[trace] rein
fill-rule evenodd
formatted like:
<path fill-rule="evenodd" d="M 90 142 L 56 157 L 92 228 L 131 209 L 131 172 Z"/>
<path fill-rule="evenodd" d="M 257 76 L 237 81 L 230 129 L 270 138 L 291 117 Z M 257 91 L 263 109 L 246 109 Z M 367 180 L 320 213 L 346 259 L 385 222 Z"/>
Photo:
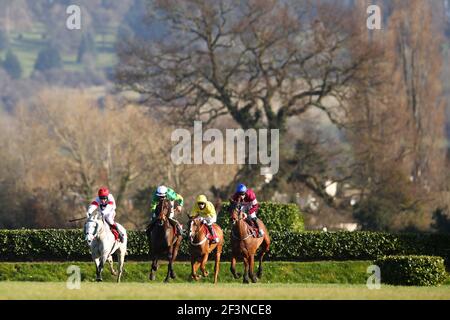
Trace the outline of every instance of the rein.
<path fill-rule="evenodd" d="M 246 237 L 242 239 L 240 237 L 236 236 L 236 235 L 233 230 L 233 229 L 232 227 L 231 234 L 234 239 L 235 239 L 239 241 L 244 241 L 253 236 L 253 233 L 251 233 Z M 237 214 L 238 219 L 235 221 L 237 222 L 241 220 L 243 220 L 243 218 L 239 216 L 241 216 L 241 214 Z"/>
<path fill-rule="evenodd" d="M 197 243 L 194 243 L 192 238 L 191 237 L 190 243 L 191 245 L 196 246 L 200 246 L 208 240 L 205 236 L 205 238 L 203 240 Z"/>

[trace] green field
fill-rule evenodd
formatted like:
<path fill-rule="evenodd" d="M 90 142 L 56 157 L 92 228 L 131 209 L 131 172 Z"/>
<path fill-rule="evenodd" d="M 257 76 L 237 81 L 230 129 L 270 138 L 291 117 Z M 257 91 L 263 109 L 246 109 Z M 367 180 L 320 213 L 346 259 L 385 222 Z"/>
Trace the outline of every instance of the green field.
<path fill-rule="evenodd" d="M 355 284 L 365 284 L 369 275 L 365 273 L 371 261 L 350 261 L 340 262 L 328 261 L 326 262 L 268 262 L 264 263 L 264 274 L 260 283 L 280 283 Z M 95 280 L 95 267 L 93 262 L 36 263 L 0 263 L 0 281 L 29 281 L 52 282 L 66 281 L 68 276 L 66 270 L 71 264 L 80 267 L 82 281 L 90 282 Z M 126 262 L 122 282 L 148 282 L 149 262 Z M 184 283 L 189 280 L 189 276 L 191 271 L 189 262 L 176 262 L 174 268 L 178 278 L 172 281 L 178 283 Z M 243 280 L 234 280 L 229 270 L 230 262 L 221 262 L 220 266 L 219 281 L 223 283 L 239 283 Z M 156 282 L 163 282 L 167 271 L 167 265 L 164 261 L 157 273 Z M 115 281 L 115 277 L 111 276 L 107 266 L 103 274 L 104 281 Z M 209 262 L 207 268 L 211 274 L 213 270 L 213 263 Z M 200 281 L 202 282 L 211 282 L 211 276 Z M 238 272 L 242 272 L 242 263 L 238 265 Z"/>
<path fill-rule="evenodd" d="M 198 282 L 189 282 L 190 264 L 186 262 L 177 262 L 174 267 L 178 277 L 169 284 L 162 283 L 168 266 L 164 262 L 158 271 L 156 282 L 148 281 L 149 264 L 145 262 L 126 262 L 123 283 L 117 284 L 107 268 L 104 272 L 104 283 L 95 283 L 95 271 L 93 263 L 83 262 L 71 262 L 57 263 L 51 262 L 29 263 L 0 263 L 0 299 L 233 299 L 384 299 L 450 299 L 450 279 L 441 287 L 398 287 L 382 285 L 380 290 L 369 290 L 365 284 L 369 275 L 365 272 L 371 261 L 348 261 L 342 262 L 329 261 L 325 262 L 265 262 L 265 274 L 259 283 L 244 285 L 241 280 L 234 280 L 229 271 L 229 262 L 222 262 L 218 285 L 212 284 L 212 274 Z M 79 266 L 81 273 L 81 289 L 69 290 L 66 285 L 68 277 L 67 268 L 72 265 Z M 214 267 L 210 261 L 208 268 L 210 274 Z M 242 271 L 242 266 L 238 265 L 238 271 Z"/>
<path fill-rule="evenodd" d="M 45 38 L 46 31 L 42 24 L 35 24 L 30 30 L 21 32 L 13 31 L 9 34 L 10 42 L 9 49 L 16 54 L 21 64 L 23 71 L 22 78 L 27 78 L 32 74 L 37 57 L 40 50 L 45 47 L 49 39 Z M 117 61 L 115 53 L 115 26 L 106 29 L 110 31 L 103 37 L 97 33 L 95 36 L 96 50 L 97 52 L 95 60 L 95 68 L 99 70 L 114 66 Z M 63 69 L 70 71 L 83 71 L 84 65 L 76 62 L 77 54 L 77 50 L 71 51 L 61 52 L 61 57 L 63 61 Z M 0 51 L 0 58 L 3 59 L 7 50 Z"/>
<path fill-rule="evenodd" d="M 82 282 L 80 289 L 69 290 L 64 283 L 14 282 L 0 282 L 0 299 L 50 299 L 54 300 L 65 299 L 177 299 L 195 300 L 202 299 L 236 300 L 240 299 L 263 300 L 267 299 L 276 300 L 309 300 L 313 299 L 332 300 L 368 300 L 373 299 L 380 300 L 387 299 L 391 300 L 412 299 L 434 300 L 439 299 L 450 299 L 450 285 L 430 288 L 382 286 L 380 290 L 369 290 L 365 285 L 309 284 L 254 284 L 250 285 L 236 284 L 221 284 L 215 285 L 211 284 L 183 283 L 170 284 L 156 283 L 123 283 L 119 284 L 109 283 L 98 283 Z"/>

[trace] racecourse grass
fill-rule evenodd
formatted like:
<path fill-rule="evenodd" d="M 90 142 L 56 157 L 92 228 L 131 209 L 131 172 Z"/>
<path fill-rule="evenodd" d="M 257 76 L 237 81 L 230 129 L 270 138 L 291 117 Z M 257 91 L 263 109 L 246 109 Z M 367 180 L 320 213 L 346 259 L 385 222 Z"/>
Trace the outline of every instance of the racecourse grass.
<path fill-rule="evenodd" d="M 116 278 L 111 276 L 108 267 L 104 270 L 102 283 L 95 283 L 95 268 L 93 263 L 79 262 L 0 263 L 0 299 L 108 299 L 211 299 L 226 300 L 249 299 L 279 299 L 283 300 L 290 299 L 300 300 L 319 299 L 361 300 L 380 299 L 398 300 L 403 299 L 423 299 L 427 300 L 442 299 L 450 300 L 450 279 L 444 285 L 437 287 L 398 287 L 382 285 L 380 290 L 369 290 L 365 284 L 369 275 L 365 272 L 371 261 L 319 262 L 265 262 L 264 276 L 257 284 L 243 284 L 242 279 L 234 280 L 229 272 L 230 262 L 222 262 L 218 285 L 212 284 L 213 263 L 208 263 L 209 276 L 195 283 L 189 280 L 190 264 L 186 262 L 177 262 L 174 267 L 178 277 L 169 284 L 163 283 L 167 270 L 167 263 L 163 262 L 157 273 L 156 281 L 152 282 L 148 281 L 149 263 L 131 261 L 125 263 L 125 273 L 120 284 L 114 283 Z M 80 289 L 69 290 L 66 283 L 68 279 L 67 268 L 72 265 L 79 266 L 81 273 Z M 242 272 L 242 264 L 238 264 L 238 272 Z"/>
<path fill-rule="evenodd" d="M 380 290 L 369 290 L 365 285 L 333 284 L 253 284 L 245 285 L 238 283 L 232 284 L 228 283 L 215 285 L 211 284 L 183 283 L 164 284 L 159 282 L 153 283 L 100 283 L 82 282 L 79 289 L 68 289 L 65 283 L 13 282 L 0 282 L 0 299 L 28 299 L 73 300 L 112 300 L 116 299 L 131 300 L 141 299 L 150 300 L 162 299 L 167 300 L 202 300 L 206 299 L 211 300 L 313 300 L 317 299 L 324 300 L 442 300 L 450 300 L 450 286 L 432 287 L 395 287 L 382 285 Z"/>
<path fill-rule="evenodd" d="M 304 283 L 355 284 L 365 284 L 369 275 L 365 273 L 371 261 L 354 261 L 338 262 L 328 261 L 326 262 L 267 262 L 263 263 L 264 273 L 260 283 Z M 95 267 L 93 262 L 38 262 L 30 263 L 23 262 L 19 263 L 0 263 L 0 281 L 24 281 L 55 282 L 64 281 L 68 278 L 67 269 L 70 265 L 77 265 L 80 269 L 82 281 L 91 282 L 95 280 Z M 147 282 L 150 269 L 148 262 L 126 262 L 124 274 L 122 278 L 122 282 Z M 177 262 L 174 267 L 177 277 L 173 283 L 183 283 L 190 280 L 191 267 L 189 262 Z M 233 283 L 237 281 L 230 275 L 230 262 L 221 262 L 220 266 L 219 281 L 223 283 Z M 167 262 L 162 262 L 156 276 L 156 282 L 163 281 L 167 273 Z M 207 268 L 210 274 L 207 278 L 201 278 L 200 283 L 211 282 L 214 268 L 213 262 L 209 262 Z M 104 282 L 112 282 L 116 279 L 109 271 L 109 266 L 106 266 L 103 275 Z M 237 267 L 238 272 L 243 272 L 242 262 Z"/>

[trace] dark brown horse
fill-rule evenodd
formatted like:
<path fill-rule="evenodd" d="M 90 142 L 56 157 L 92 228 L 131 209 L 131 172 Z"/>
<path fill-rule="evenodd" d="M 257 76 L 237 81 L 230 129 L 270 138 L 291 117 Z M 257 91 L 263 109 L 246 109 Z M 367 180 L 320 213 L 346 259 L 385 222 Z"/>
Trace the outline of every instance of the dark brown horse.
<path fill-rule="evenodd" d="M 169 221 L 169 216 L 171 209 L 171 204 L 169 200 L 165 199 L 160 201 L 156 208 L 157 221 L 151 233 L 147 228 L 147 236 L 151 244 L 151 258 L 152 262 L 151 267 L 151 271 L 149 276 L 150 280 L 155 280 L 155 273 L 158 268 L 158 259 L 162 257 L 167 257 L 168 263 L 168 271 L 164 282 L 168 282 L 172 279 L 177 278 L 173 269 L 173 263 L 177 256 L 182 239 L 182 235 L 176 235 L 174 229 Z"/>
<path fill-rule="evenodd" d="M 217 283 L 219 270 L 220 259 L 224 241 L 223 232 L 219 225 L 213 224 L 214 231 L 219 239 L 219 243 L 210 243 L 207 237 L 207 226 L 203 224 L 200 219 L 197 218 L 190 220 L 190 242 L 191 264 L 191 278 L 197 281 L 199 280 L 199 275 L 198 277 L 197 272 L 199 265 L 204 277 L 208 277 L 208 273 L 206 269 L 206 265 L 209 254 L 216 249 L 215 259 L 214 278 L 214 283 Z"/>
<path fill-rule="evenodd" d="M 264 256 L 269 250 L 271 240 L 267 229 L 261 220 L 257 221 L 260 229 L 261 227 L 264 232 L 264 237 L 258 238 L 254 231 L 245 220 L 246 214 L 241 211 L 239 202 L 231 207 L 232 211 L 231 220 L 232 220 L 231 239 L 232 252 L 231 267 L 230 269 L 235 279 L 240 278 L 240 274 L 236 273 L 236 263 L 237 259 L 243 259 L 244 263 L 244 270 L 243 283 L 249 283 L 249 277 L 253 284 L 257 282 L 258 278 L 261 278 L 263 273 L 262 262 Z M 256 277 L 254 273 L 254 269 L 255 255 L 259 247 L 262 247 L 258 257 L 259 261 L 259 267 Z"/>

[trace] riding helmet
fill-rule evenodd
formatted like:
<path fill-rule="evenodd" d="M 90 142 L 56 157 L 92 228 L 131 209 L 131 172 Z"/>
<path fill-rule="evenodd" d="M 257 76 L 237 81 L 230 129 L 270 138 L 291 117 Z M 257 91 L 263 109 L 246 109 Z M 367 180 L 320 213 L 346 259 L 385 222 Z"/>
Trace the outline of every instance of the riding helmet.
<path fill-rule="evenodd" d="M 165 186 L 159 186 L 156 191 L 156 195 L 159 197 L 165 197 L 167 193 L 167 187 Z"/>

